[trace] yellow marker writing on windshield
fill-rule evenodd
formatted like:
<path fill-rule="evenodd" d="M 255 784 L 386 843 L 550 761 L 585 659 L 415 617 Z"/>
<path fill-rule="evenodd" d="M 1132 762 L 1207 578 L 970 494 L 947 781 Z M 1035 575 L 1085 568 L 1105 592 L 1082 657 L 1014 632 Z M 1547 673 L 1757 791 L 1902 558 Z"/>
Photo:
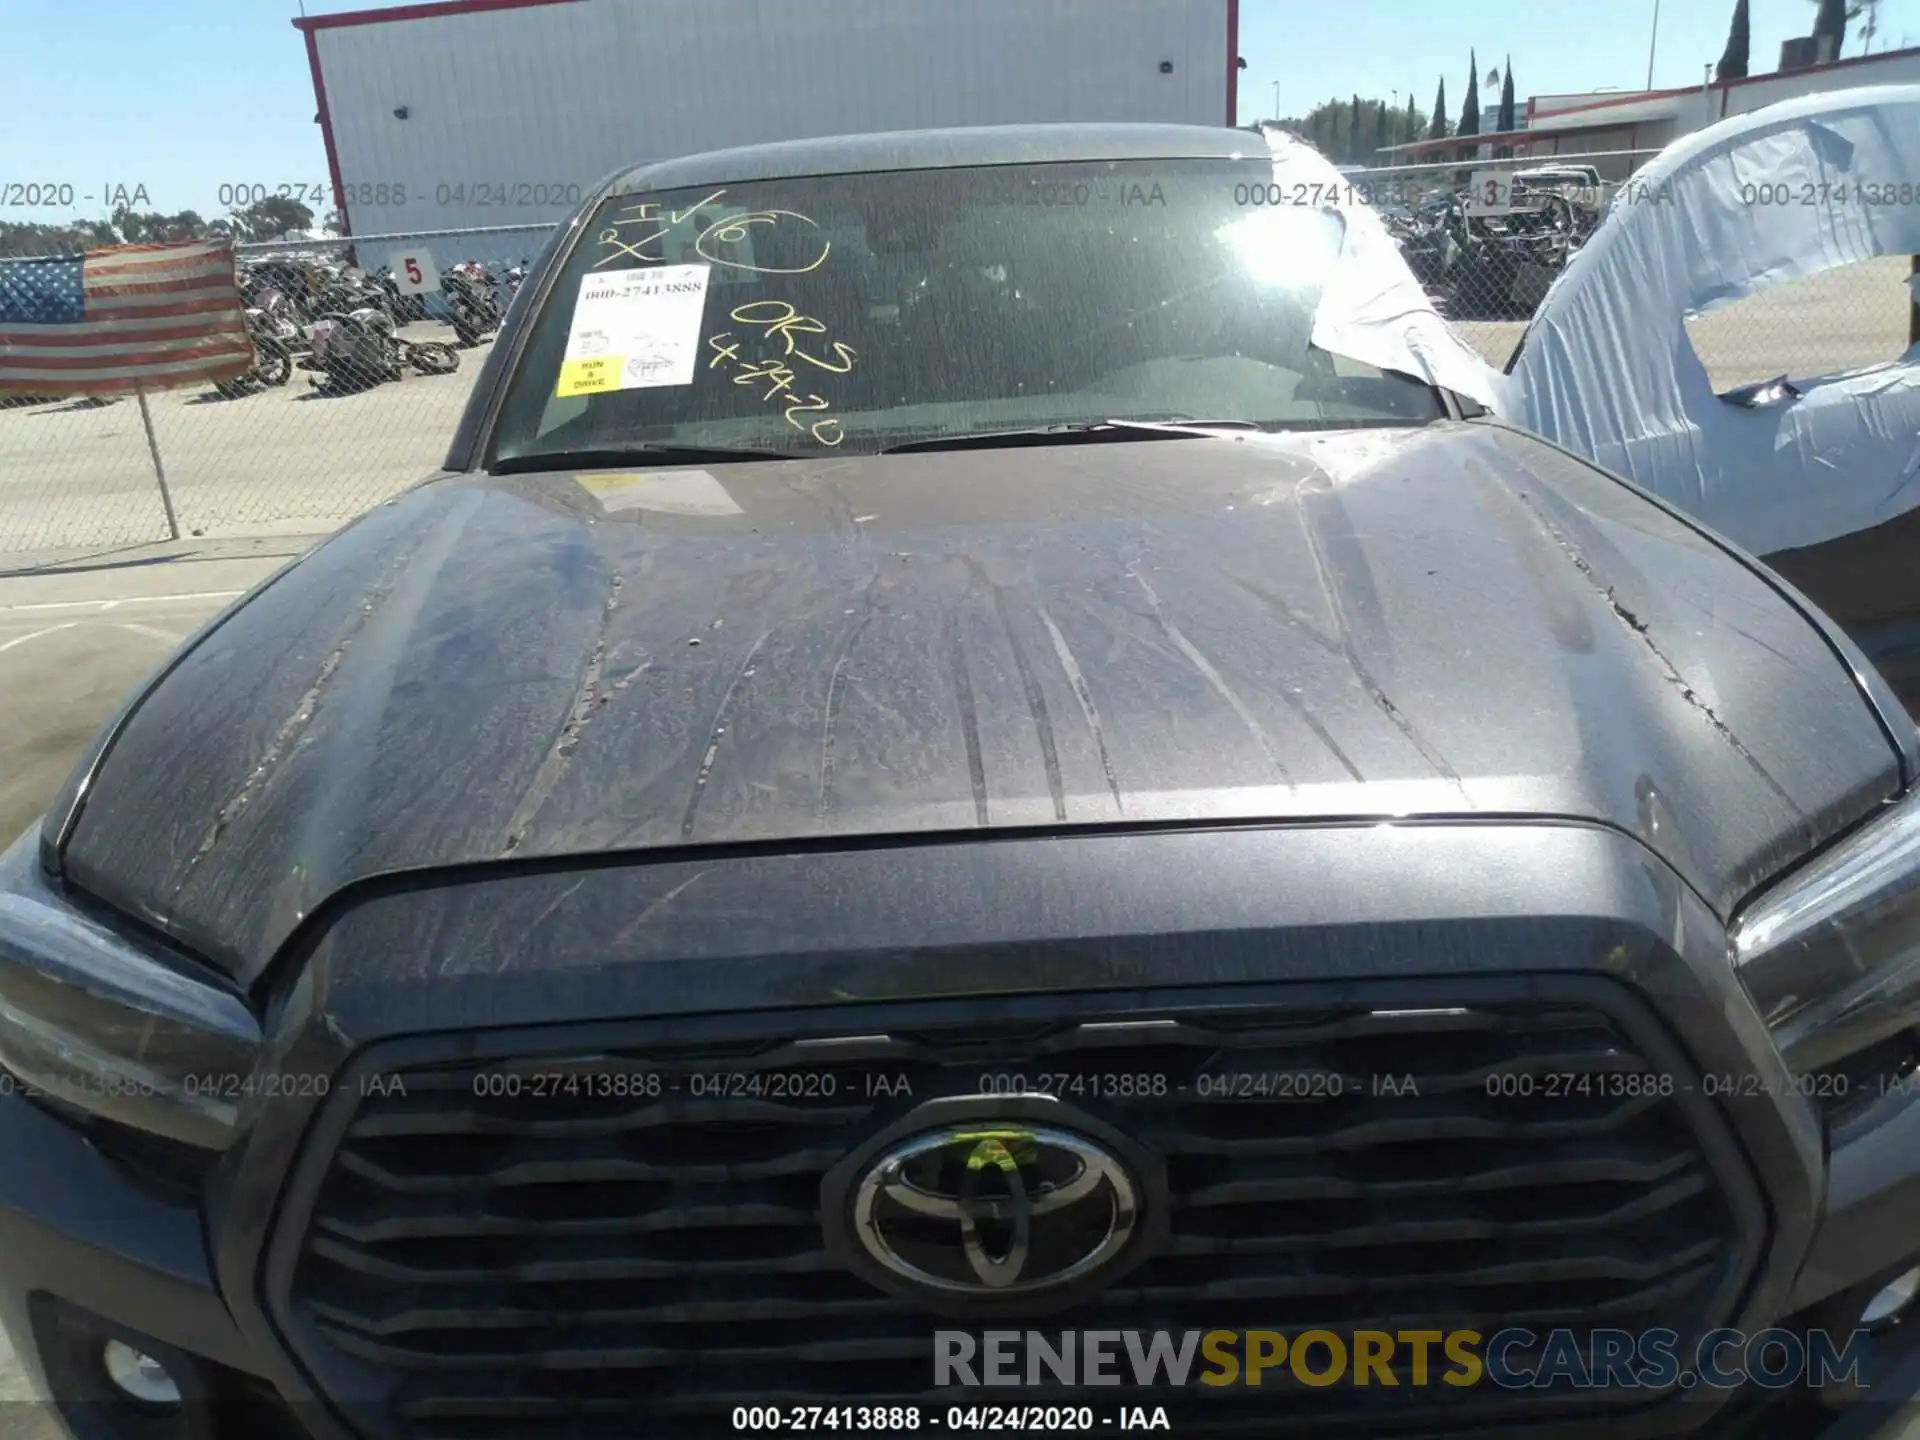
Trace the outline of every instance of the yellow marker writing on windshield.
<path fill-rule="evenodd" d="M 785 354 L 793 355 L 796 345 L 794 334 L 827 334 L 827 325 L 815 318 L 799 314 L 791 303 L 778 300 L 750 301 L 734 309 L 730 314 L 736 322 L 763 326 L 770 335 L 777 335 L 785 341 Z"/>
<path fill-rule="evenodd" d="M 782 210 L 769 210 L 726 217 L 707 227 L 696 240 L 694 250 L 702 257 L 716 264 L 756 274 L 805 274 L 819 268 L 826 260 L 831 250 L 831 242 L 823 241 L 820 253 L 810 264 L 800 267 L 772 267 L 749 264 L 714 254 L 706 248 L 709 238 L 723 245 L 738 245 L 749 239 L 749 226 L 776 224 L 781 216 L 791 217 L 817 229 L 817 222 L 798 212 Z"/>

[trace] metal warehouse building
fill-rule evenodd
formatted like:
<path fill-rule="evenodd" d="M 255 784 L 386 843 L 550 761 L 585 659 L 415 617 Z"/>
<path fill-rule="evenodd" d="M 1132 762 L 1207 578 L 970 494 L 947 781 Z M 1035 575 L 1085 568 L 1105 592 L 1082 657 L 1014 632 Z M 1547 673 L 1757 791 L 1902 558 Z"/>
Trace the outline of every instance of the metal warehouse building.
<path fill-rule="evenodd" d="M 739 0 L 444 0 L 438 3 L 301 18 L 332 182 L 351 234 L 367 236 L 520 225 L 518 234 L 426 240 L 437 260 L 516 258 L 530 253 L 591 186 L 630 164 L 735 145 L 854 132 L 1000 123 L 1139 121 L 1234 124 L 1238 0 Z"/>

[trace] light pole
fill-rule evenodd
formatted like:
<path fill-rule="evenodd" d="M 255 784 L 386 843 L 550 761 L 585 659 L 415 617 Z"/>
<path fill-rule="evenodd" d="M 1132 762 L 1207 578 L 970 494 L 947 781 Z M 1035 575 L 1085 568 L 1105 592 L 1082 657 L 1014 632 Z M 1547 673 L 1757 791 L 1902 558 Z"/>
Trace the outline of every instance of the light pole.
<path fill-rule="evenodd" d="M 1654 0 L 1652 31 L 1650 38 L 1649 58 L 1647 80 L 1645 88 L 1650 91 L 1653 87 L 1654 59 L 1657 40 L 1660 0 Z"/>
<path fill-rule="evenodd" d="M 1275 97 L 1275 102 L 1273 116 L 1276 122 L 1281 118 L 1279 114 L 1280 104 L 1280 96 L 1281 82 L 1277 79 L 1274 83 Z"/>

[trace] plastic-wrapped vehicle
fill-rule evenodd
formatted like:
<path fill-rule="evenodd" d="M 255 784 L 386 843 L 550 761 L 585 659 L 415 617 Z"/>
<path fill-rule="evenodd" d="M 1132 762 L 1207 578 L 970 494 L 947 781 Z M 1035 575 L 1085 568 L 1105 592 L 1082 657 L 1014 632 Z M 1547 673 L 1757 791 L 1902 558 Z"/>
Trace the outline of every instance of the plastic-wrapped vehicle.
<path fill-rule="evenodd" d="M 1722 122 L 1670 146 L 1617 194 L 1605 220 L 1548 293 L 1498 387 L 1501 414 L 1639 483 L 1761 557 L 1848 629 L 1912 707 L 1920 706 L 1920 349 L 1899 350 L 1912 297 L 1901 257 L 1920 254 L 1920 86 L 1863 88 L 1804 97 Z M 1834 302 L 1885 325 L 1887 354 L 1879 362 L 1812 376 L 1788 375 L 1717 387 L 1689 332 L 1688 321 L 1793 280 L 1884 257 L 1864 289 Z M 1786 332 L 1790 319 L 1752 341 L 1757 356 Z"/>

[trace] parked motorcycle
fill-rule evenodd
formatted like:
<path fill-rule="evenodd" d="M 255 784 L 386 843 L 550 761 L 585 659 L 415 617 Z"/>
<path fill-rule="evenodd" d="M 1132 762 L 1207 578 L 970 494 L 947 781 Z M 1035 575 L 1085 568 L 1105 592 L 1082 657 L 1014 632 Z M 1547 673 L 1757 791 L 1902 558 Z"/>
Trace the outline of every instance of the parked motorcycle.
<path fill-rule="evenodd" d="M 1437 205 L 1429 204 L 1416 209 L 1401 209 L 1388 212 L 1383 217 L 1387 228 L 1419 283 L 1431 291 L 1439 288 L 1457 252 L 1458 242 L 1453 232 L 1451 205 L 1444 202 Z"/>
<path fill-rule="evenodd" d="M 1450 314 L 1463 318 L 1522 318 L 1532 314 L 1546 290 L 1586 238 L 1569 203 L 1555 195 L 1540 209 L 1517 209 L 1504 214 L 1467 217 L 1459 254 L 1448 268 L 1446 283 Z"/>
<path fill-rule="evenodd" d="M 291 378 L 293 367 L 293 346 L 304 342 L 301 333 L 284 312 L 285 298 L 273 292 L 279 303 L 273 312 L 263 306 L 250 306 L 245 309 L 246 324 L 255 359 L 253 366 L 242 375 L 215 383 L 217 392 L 227 399 L 238 399 L 262 389 L 286 385 Z"/>
<path fill-rule="evenodd" d="M 497 282 L 481 264 L 471 261 L 451 267 L 442 277 L 442 287 L 448 301 L 457 344 L 462 348 L 470 348 L 478 344 L 484 336 L 498 330 L 504 313 Z"/>
<path fill-rule="evenodd" d="M 313 367 L 324 373 L 313 378 L 312 384 L 340 390 L 356 390 L 401 378 L 408 365 L 423 375 L 452 374 L 460 367 L 457 350 L 443 342 L 414 342 L 399 336 L 392 316 L 378 306 L 363 306 L 348 312 L 328 314 L 315 323 L 311 336 Z"/>
<path fill-rule="evenodd" d="M 297 308 L 282 291 L 274 287 L 268 287 L 259 291 L 253 307 L 260 310 L 263 325 L 272 338 L 292 353 L 298 353 L 308 348 L 307 334 L 299 321 Z"/>
<path fill-rule="evenodd" d="M 277 291 L 284 296 L 296 323 L 305 325 L 317 316 L 321 273 L 317 266 L 283 259 L 268 259 L 248 263 L 243 268 L 240 278 L 241 292 L 247 305 L 259 305 L 261 295 L 270 290 Z"/>
<path fill-rule="evenodd" d="M 341 270 L 325 278 L 324 287 L 317 308 L 318 317 L 351 313 L 364 308 L 378 309 L 397 324 L 390 296 L 381 286 L 364 275 Z"/>
<path fill-rule="evenodd" d="M 1453 319 L 1503 319 L 1529 316 L 1548 287 L 1599 224 L 1598 212 L 1556 192 L 1531 194 L 1531 205 L 1500 214 L 1471 214 L 1462 196 L 1448 196 L 1420 209 L 1385 216 L 1386 223 L 1409 266 L 1443 312 Z"/>
<path fill-rule="evenodd" d="M 393 275 L 390 267 L 383 267 L 368 277 L 387 297 L 386 307 L 398 325 L 427 321 L 429 314 L 423 295 L 405 293 L 400 290 L 397 278 Z"/>

